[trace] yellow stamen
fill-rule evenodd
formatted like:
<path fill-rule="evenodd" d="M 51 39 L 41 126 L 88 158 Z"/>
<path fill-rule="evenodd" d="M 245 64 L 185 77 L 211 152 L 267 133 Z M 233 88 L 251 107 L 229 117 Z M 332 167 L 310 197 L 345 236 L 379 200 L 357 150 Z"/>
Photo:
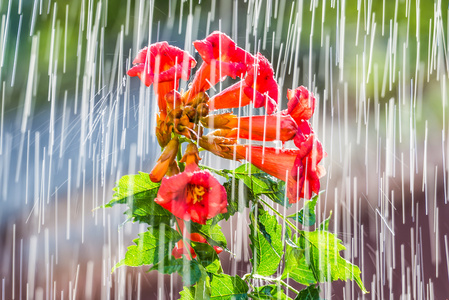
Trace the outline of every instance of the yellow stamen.
<path fill-rule="evenodd" d="M 194 185 L 190 185 L 188 188 L 188 195 L 187 200 L 188 204 L 193 198 L 193 204 L 195 204 L 201 202 L 203 199 L 204 194 L 206 193 L 206 189 L 202 186 Z"/>
<path fill-rule="evenodd" d="M 205 193 L 204 187 L 202 186 L 196 186 L 196 184 L 193 188 L 193 198 L 194 196 L 193 204 L 197 204 L 195 203 L 200 202 L 203 200 L 203 196 Z"/>

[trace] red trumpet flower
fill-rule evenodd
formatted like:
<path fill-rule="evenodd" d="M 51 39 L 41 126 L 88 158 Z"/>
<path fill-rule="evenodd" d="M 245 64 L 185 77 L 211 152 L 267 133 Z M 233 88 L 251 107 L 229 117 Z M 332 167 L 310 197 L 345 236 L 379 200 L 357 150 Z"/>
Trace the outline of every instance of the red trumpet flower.
<path fill-rule="evenodd" d="M 159 95 L 158 100 L 159 110 L 165 114 L 166 111 L 165 94 L 174 89 L 178 89 L 179 79 L 187 80 L 190 75 L 190 70 L 196 65 L 196 61 L 187 52 L 169 44 L 165 41 L 156 43 L 142 49 L 137 55 L 133 62 L 133 67 L 128 72 L 128 76 L 137 76 L 148 86 L 154 83 L 155 92 Z"/>
<path fill-rule="evenodd" d="M 211 109 L 220 109 L 242 107 L 247 105 L 251 102 L 253 102 L 255 108 L 266 107 L 268 115 L 276 111 L 278 99 L 278 86 L 274 78 L 274 72 L 270 63 L 262 54 L 258 53 L 257 58 L 253 67 L 249 68 L 248 73 L 244 80 L 236 83 L 210 99 L 208 104 Z"/>
<path fill-rule="evenodd" d="M 287 195 L 290 203 L 298 202 L 301 197 L 296 195 L 297 188 L 302 186 L 304 182 L 304 178 L 300 176 L 293 176 L 292 169 L 298 169 L 295 167 L 296 159 L 300 151 L 297 149 L 277 149 L 269 147 L 255 146 L 240 145 L 236 147 L 236 152 L 241 155 L 247 160 L 261 170 L 277 178 L 286 182 L 287 191 Z M 302 174 L 301 172 L 297 172 L 297 174 Z"/>
<path fill-rule="evenodd" d="M 185 171 L 170 177 L 163 178 L 155 202 L 171 212 L 177 217 L 184 220 L 190 220 L 197 223 L 205 224 L 207 220 L 214 217 L 218 214 L 227 212 L 227 197 L 226 190 L 210 172 L 206 170 L 202 171 L 197 167 L 198 159 L 198 151 L 194 144 L 189 144 L 187 151 L 180 162 L 186 162 L 186 167 Z"/>
<path fill-rule="evenodd" d="M 241 48 L 237 46 L 233 40 L 225 34 L 218 31 L 215 31 L 206 38 L 207 39 L 195 41 L 194 46 L 202 58 L 204 62 L 196 73 L 190 91 L 189 99 L 191 99 L 198 93 L 207 90 L 218 82 L 222 80 L 227 76 L 234 78 L 243 76 L 247 70 L 247 66 L 252 64 L 253 60 L 253 56 Z"/>

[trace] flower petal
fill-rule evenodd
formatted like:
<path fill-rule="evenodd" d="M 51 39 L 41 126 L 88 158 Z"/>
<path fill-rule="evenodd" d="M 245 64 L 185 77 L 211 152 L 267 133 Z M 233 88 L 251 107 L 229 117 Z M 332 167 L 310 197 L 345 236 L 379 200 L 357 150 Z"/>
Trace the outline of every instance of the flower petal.
<path fill-rule="evenodd" d="M 288 114 L 290 114 L 297 123 L 298 123 L 304 120 L 309 120 L 313 114 L 315 107 L 315 99 L 312 93 L 309 92 L 304 86 L 300 86 L 294 90 L 287 90 L 288 106 Z"/>
<path fill-rule="evenodd" d="M 297 149 L 278 149 L 270 147 L 265 147 L 253 145 L 250 146 L 246 145 L 236 145 L 236 152 L 244 157 L 250 162 L 258 168 L 267 173 L 281 180 L 285 181 L 287 177 L 287 171 L 289 175 L 293 166 L 297 155 L 300 151 Z"/>
<path fill-rule="evenodd" d="M 247 105 L 251 102 L 251 98 L 242 93 L 244 87 L 244 81 L 236 83 L 225 89 L 213 97 L 209 99 L 208 103 L 210 110 L 221 109 L 227 109 L 232 108 L 243 107 Z"/>
<path fill-rule="evenodd" d="M 151 45 L 147 48 L 142 49 L 137 55 L 133 62 L 134 66 L 127 72 L 129 76 L 138 76 L 145 85 L 149 86 L 154 83 L 155 87 L 154 88 L 157 95 L 158 93 L 158 103 L 160 111 L 165 114 L 166 109 L 165 98 L 165 94 L 170 91 L 178 88 L 179 79 L 187 80 L 190 74 L 190 69 L 196 65 L 196 61 L 185 51 L 170 45 L 166 42 L 158 42 Z"/>
<path fill-rule="evenodd" d="M 192 83 L 189 99 L 195 96 L 197 93 L 205 91 L 220 81 L 224 80 L 227 75 L 233 78 L 244 76 L 249 66 L 253 63 L 254 59 L 252 55 L 244 50 L 238 47 L 234 41 L 225 34 L 218 31 L 215 31 L 206 38 L 206 39 L 194 42 L 194 46 L 202 58 L 204 62 L 196 73 Z"/>

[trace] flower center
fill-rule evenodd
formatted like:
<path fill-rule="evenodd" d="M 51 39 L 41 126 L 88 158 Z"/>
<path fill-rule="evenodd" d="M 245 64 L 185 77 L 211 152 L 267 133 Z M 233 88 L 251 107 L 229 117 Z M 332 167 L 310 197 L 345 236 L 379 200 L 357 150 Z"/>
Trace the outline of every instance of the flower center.
<path fill-rule="evenodd" d="M 188 185 L 187 191 L 188 190 L 187 202 L 193 201 L 193 204 L 195 204 L 202 201 L 203 199 L 203 197 L 206 192 L 206 191 L 205 187 L 197 185 Z"/>

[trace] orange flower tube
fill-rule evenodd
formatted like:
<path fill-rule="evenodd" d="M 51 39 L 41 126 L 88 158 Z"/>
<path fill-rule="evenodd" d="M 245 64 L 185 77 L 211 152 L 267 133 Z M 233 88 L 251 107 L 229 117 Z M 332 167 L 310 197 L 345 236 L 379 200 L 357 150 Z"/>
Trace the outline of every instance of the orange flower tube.
<path fill-rule="evenodd" d="M 226 137 L 231 138 L 237 138 L 237 130 L 239 134 L 238 138 L 249 139 L 261 141 L 275 141 L 273 140 L 287 141 L 293 139 L 297 132 L 297 126 L 295 121 L 288 115 L 271 115 L 265 116 L 239 117 L 230 113 L 225 113 L 227 114 L 210 115 L 201 119 L 201 122 L 205 127 L 221 129 L 239 129 L 230 131 Z M 280 126 L 278 126 L 278 120 Z"/>
<path fill-rule="evenodd" d="M 325 175 L 325 171 L 323 167 L 317 165 L 323 156 L 323 151 L 320 143 L 318 142 L 316 147 L 305 156 L 301 153 L 301 149 L 278 149 L 270 147 L 255 146 L 241 145 L 235 145 L 236 152 L 261 170 L 281 180 L 286 181 L 287 187 L 287 195 L 290 203 L 294 203 L 303 198 L 311 199 L 312 192 L 318 193 L 320 186 L 319 178 Z"/>

